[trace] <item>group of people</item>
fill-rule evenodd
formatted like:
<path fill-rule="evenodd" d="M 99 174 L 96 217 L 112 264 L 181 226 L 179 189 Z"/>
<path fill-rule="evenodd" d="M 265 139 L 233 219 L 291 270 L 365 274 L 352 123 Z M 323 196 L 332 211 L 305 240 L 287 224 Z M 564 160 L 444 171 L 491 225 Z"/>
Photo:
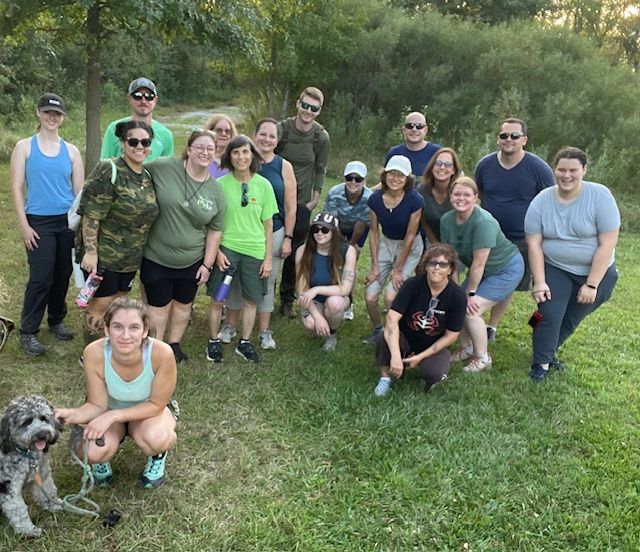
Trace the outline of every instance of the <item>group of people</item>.
<path fill-rule="evenodd" d="M 111 123 L 105 132 L 101 160 L 86 179 L 79 150 L 58 136 L 66 112 L 63 98 L 45 93 L 37 103 L 38 132 L 17 144 L 10 163 L 14 203 L 30 266 L 20 326 L 20 344 L 27 354 L 37 356 L 46 352 L 37 335 L 46 310 L 50 330 L 61 341 L 74 338 L 64 321 L 72 254 L 87 278 L 97 275 L 102 279 L 84 314 L 86 347 L 82 359 L 88 391 L 83 407 L 57 410 L 66 422 L 84 424 L 87 439 L 105 438 L 103 447 L 92 442 L 88 451 L 95 478 L 105 484 L 114 477 L 109 461 L 128 434 L 149 457 L 140 479 L 147 488 L 162 483 L 167 452 L 175 441 L 176 412 L 168 406 L 176 383 L 177 365 L 188 359 L 181 346 L 198 289 L 202 284 L 210 297 L 207 360 L 223 362 L 224 347 L 240 334 L 234 352 L 248 361 L 261 362 L 251 338 L 257 318 L 259 347 L 266 350 L 278 348 L 270 326 L 279 276 L 281 315 L 296 318 L 296 298 L 302 327 L 322 340 L 322 351 L 335 351 L 340 323 L 353 318 L 356 266 L 368 238 L 371 262 L 365 277 L 365 306 L 373 331 L 364 341 L 374 346 L 380 376 L 374 394 L 384 397 L 407 368 L 418 368 L 425 391 L 447 379 L 452 361 L 468 361 L 463 369 L 474 373 L 491 367 L 490 345 L 515 290 L 531 290 L 537 307 L 533 325 L 533 361 L 529 375 L 536 382 L 563 366 L 556 352 L 583 319 L 611 296 L 617 277 L 613 256 L 621 220 L 614 198 L 605 186 L 584 181 L 588 158 L 579 148 L 562 148 L 550 168 L 541 158 L 525 151 L 527 127 L 522 119 L 505 119 L 497 135 L 498 151 L 480 159 L 473 178 L 465 176 L 455 150 L 427 141 L 428 124 L 423 113 L 409 113 L 401 129 L 406 142 L 390 149 L 379 177 L 367 187 L 368 168 L 360 160 L 346 163 L 343 182 L 330 189 L 322 209 L 318 211 L 329 152 L 329 134 L 316 120 L 325 102 L 321 90 L 308 86 L 296 100 L 296 115 L 281 122 L 268 118 L 258 121 L 252 138 L 239 133 L 230 116 L 214 114 L 202 129 L 192 130 L 182 155 L 175 158 L 172 133 L 152 116 L 159 97 L 155 83 L 144 77 L 133 80 L 126 91 L 133 115 Z M 67 211 L 79 192 L 81 223 L 75 233 L 68 228 Z M 139 269 L 141 302 L 127 297 Z M 385 323 L 379 301 L 382 293 L 386 312 Z M 461 343 L 453 354 L 448 349 L 457 339 Z M 488 326 L 482 317 L 490 309 Z M 468 270 L 460 285 L 458 275 Z"/>

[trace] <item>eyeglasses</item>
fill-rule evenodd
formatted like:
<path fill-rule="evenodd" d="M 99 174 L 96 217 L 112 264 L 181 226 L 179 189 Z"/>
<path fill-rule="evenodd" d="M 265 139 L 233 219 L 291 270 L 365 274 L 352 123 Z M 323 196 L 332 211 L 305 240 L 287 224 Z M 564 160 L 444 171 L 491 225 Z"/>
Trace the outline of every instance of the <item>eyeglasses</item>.
<path fill-rule="evenodd" d="M 206 151 L 209 154 L 214 154 L 216 150 L 215 146 L 214 146 L 195 145 L 197 146 L 190 146 L 199 154 L 200 154 Z"/>
<path fill-rule="evenodd" d="M 510 138 L 513 140 L 517 140 L 523 136 L 524 136 L 524 134 L 519 132 L 514 132 L 510 133 L 504 132 L 498 134 L 498 138 L 502 140 L 508 140 L 506 139 Z"/>
<path fill-rule="evenodd" d="M 152 140 L 150 139 L 146 139 L 128 138 L 126 141 L 129 146 L 133 148 L 135 148 L 140 144 L 144 147 L 142 148 L 147 148 L 151 146 Z"/>
<path fill-rule="evenodd" d="M 141 101 L 144 99 L 149 102 L 153 101 L 156 97 L 156 94 L 152 92 L 145 92 L 147 93 L 139 92 L 132 92 L 131 97 L 136 101 Z"/>
<path fill-rule="evenodd" d="M 0 317 L 0 351 L 3 349 L 8 339 L 10 334 L 15 326 L 14 322 L 8 318 Z"/>
<path fill-rule="evenodd" d="M 435 313 L 435 310 L 439 303 L 439 299 L 438 298 L 434 298 L 432 297 L 429 302 L 428 307 L 428 308 L 425 314 L 425 318 L 427 321 L 431 321 L 434 317 Z"/>
<path fill-rule="evenodd" d="M 444 161 L 439 160 L 434 162 L 434 166 L 436 167 L 449 168 L 453 168 L 454 166 L 454 162 Z"/>
<path fill-rule="evenodd" d="M 313 234 L 320 232 L 320 233 L 325 234 L 329 234 L 331 231 L 331 229 L 324 226 L 318 225 L 314 225 L 311 229 Z"/>
<path fill-rule="evenodd" d="M 433 268 L 447 268 L 451 265 L 449 261 L 442 261 L 430 260 L 426 263 L 428 267 Z"/>
<path fill-rule="evenodd" d="M 249 202 L 248 193 L 248 184 L 243 182 L 241 186 L 242 193 L 241 200 L 241 207 L 245 207 L 247 206 Z"/>
<path fill-rule="evenodd" d="M 345 181 L 349 182 L 354 181 L 358 183 L 362 183 L 365 180 L 364 177 L 359 176 L 355 175 L 348 175 L 346 176 L 345 177 Z"/>
<path fill-rule="evenodd" d="M 316 113 L 320 111 L 321 107 L 320 105 L 316 105 L 310 104 L 304 101 L 300 101 L 300 105 L 303 110 L 309 110 L 314 113 Z"/>
<path fill-rule="evenodd" d="M 403 125 L 405 129 L 412 130 L 421 130 L 427 127 L 427 125 L 422 123 L 406 123 Z"/>
<path fill-rule="evenodd" d="M 223 134 L 230 135 L 232 134 L 232 130 L 229 128 L 217 128 L 213 131 L 217 134 Z"/>

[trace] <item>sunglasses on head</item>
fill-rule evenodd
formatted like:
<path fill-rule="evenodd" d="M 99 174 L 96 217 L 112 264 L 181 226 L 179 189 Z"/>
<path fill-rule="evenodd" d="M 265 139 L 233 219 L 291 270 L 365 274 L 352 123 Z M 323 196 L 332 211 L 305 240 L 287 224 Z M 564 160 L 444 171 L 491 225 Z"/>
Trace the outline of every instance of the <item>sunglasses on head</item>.
<path fill-rule="evenodd" d="M 314 234 L 319 232 L 323 234 L 329 234 L 331 231 L 331 229 L 324 226 L 319 225 L 315 225 L 313 226 L 312 227 L 312 233 Z"/>
<path fill-rule="evenodd" d="M 427 127 L 427 125 L 422 123 L 406 123 L 403 125 L 405 129 L 414 130 L 421 130 Z"/>
<path fill-rule="evenodd" d="M 152 92 L 133 92 L 131 95 L 132 98 L 137 101 L 141 101 L 144 99 L 148 101 L 149 102 L 153 101 L 156 97 L 156 94 Z"/>
<path fill-rule="evenodd" d="M 245 207 L 247 206 L 249 202 L 248 193 L 248 184 L 243 182 L 241 186 L 242 195 L 241 196 L 241 207 Z"/>
<path fill-rule="evenodd" d="M 358 183 L 362 183 L 365 180 L 364 177 L 363 177 L 356 175 L 349 175 L 345 176 L 345 181 L 350 182 L 350 181 L 354 181 Z"/>
<path fill-rule="evenodd" d="M 498 134 L 498 138 L 502 140 L 507 140 L 505 139 L 511 138 L 512 140 L 516 140 L 524 136 L 524 134 L 519 132 L 513 132 L 511 133 L 503 132 Z"/>
<path fill-rule="evenodd" d="M 314 113 L 316 113 L 321 110 L 321 106 L 317 105 L 310 104 L 304 101 L 301 101 L 300 104 L 301 108 L 305 110 L 309 110 Z"/>
<path fill-rule="evenodd" d="M 152 140 L 147 138 L 147 139 L 128 138 L 126 141 L 129 146 L 133 148 L 135 148 L 140 144 L 145 148 L 147 148 L 151 146 Z"/>

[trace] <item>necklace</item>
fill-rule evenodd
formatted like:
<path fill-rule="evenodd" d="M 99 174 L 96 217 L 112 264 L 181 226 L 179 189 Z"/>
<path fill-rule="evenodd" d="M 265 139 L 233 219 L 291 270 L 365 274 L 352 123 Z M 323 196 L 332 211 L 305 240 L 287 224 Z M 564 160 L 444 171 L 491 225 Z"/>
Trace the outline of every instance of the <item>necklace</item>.
<path fill-rule="evenodd" d="M 186 166 L 186 161 L 184 165 L 185 170 L 184 177 L 184 200 L 182 203 L 183 207 L 187 208 L 191 199 L 198 193 L 204 184 L 204 183 L 208 181 L 211 176 L 208 172 L 206 176 L 200 183 L 196 190 L 187 198 L 188 191 L 187 186 L 188 176 L 188 172 Z"/>

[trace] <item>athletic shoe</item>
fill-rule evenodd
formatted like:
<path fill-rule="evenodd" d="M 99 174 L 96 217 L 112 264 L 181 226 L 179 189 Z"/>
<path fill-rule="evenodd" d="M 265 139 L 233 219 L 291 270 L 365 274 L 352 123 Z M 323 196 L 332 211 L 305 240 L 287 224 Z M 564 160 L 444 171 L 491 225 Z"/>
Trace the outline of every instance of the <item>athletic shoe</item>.
<path fill-rule="evenodd" d="M 240 340 L 240 341 L 235 349 L 236 353 L 247 361 L 251 361 L 255 363 L 260 363 L 260 358 L 257 352 L 251 342 L 247 340 Z"/>
<path fill-rule="evenodd" d="M 110 463 L 106 462 L 107 463 L 97 463 L 91 465 L 93 476 L 94 484 L 98 486 L 108 486 L 112 483 L 113 477 L 113 472 Z"/>
<path fill-rule="evenodd" d="M 157 487 L 163 483 L 165 472 L 165 466 L 167 455 L 167 451 L 153 456 L 149 456 L 145 468 L 140 477 L 143 487 L 149 489 Z"/>
<path fill-rule="evenodd" d="M 473 356 L 473 349 L 467 349 L 461 348 L 452 354 L 451 358 L 451 362 L 457 362 L 467 360 Z"/>
<path fill-rule="evenodd" d="M 488 342 L 494 342 L 496 341 L 496 337 L 497 329 L 494 327 L 487 325 L 486 329 L 487 331 L 487 338 Z"/>
<path fill-rule="evenodd" d="M 74 332 L 68 327 L 63 323 L 58 324 L 49 327 L 49 331 L 55 335 L 58 340 L 65 341 L 72 340 L 74 336 Z"/>
<path fill-rule="evenodd" d="M 348 309 L 344 312 L 343 316 L 343 320 L 350 321 L 354 320 L 354 311 L 353 304 L 351 304 Z"/>
<path fill-rule="evenodd" d="M 544 380 L 549 376 L 549 369 L 545 370 L 539 363 L 533 363 L 529 372 L 529 376 L 532 381 L 536 383 L 542 382 Z"/>
<path fill-rule="evenodd" d="M 258 333 L 259 338 L 260 348 L 267 350 L 275 350 L 277 345 L 273 338 L 271 330 L 262 330 Z"/>
<path fill-rule="evenodd" d="M 39 341 L 36 334 L 21 334 L 19 338 L 20 344 L 22 348 L 28 355 L 33 356 L 39 356 L 45 353 L 46 349 Z"/>
<path fill-rule="evenodd" d="M 554 369 L 558 371 L 563 371 L 566 369 L 566 365 L 562 361 L 558 359 L 554 356 L 553 360 L 551 362 L 549 367 Z"/>
<path fill-rule="evenodd" d="M 475 358 L 470 361 L 466 366 L 462 369 L 467 372 L 479 372 L 491 368 L 492 362 L 491 357 L 487 355 L 487 361 L 479 358 Z"/>
<path fill-rule="evenodd" d="M 391 379 L 389 378 L 381 377 L 378 382 L 374 390 L 375 397 L 383 397 L 389 394 L 391 390 Z"/>
<path fill-rule="evenodd" d="M 225 323 L 221 328 L 217 335 L 221 342 L 226 344 L 230 343 L 232 339 L 236 336 L 237 332 L 235 327 L 229 324 Z"/>
<path fill-rule="evenodd" d="M 223 354 L 220 339 L 209 339 L 207 347 L 207 359 L 212 362 L 219 363 L 223 362 Z"/>
<path fill-rule="evenodd" d="M 188 361 L 188 356 L 182 351 L 179 343 L 169 343 L 170 347 L 171 347 L 177 364 Z"/>
<path fill-rule="evenodd" d="M 384 329 L 381 327 L 373 330 L 372 334 L 364 338 L 363 337 L 362 343 L 371 345 L 375 345 L 377 337 L 382 334 L 383 334 Z"/>
<path fill-rule="evenodd" d="M 322 346 L 322 351 L 329 352 L 331 352 L 335 350 L 337 343 L 337 336 L 334 332 L 334 334 L 330 334 L 325 340 Z"/>

